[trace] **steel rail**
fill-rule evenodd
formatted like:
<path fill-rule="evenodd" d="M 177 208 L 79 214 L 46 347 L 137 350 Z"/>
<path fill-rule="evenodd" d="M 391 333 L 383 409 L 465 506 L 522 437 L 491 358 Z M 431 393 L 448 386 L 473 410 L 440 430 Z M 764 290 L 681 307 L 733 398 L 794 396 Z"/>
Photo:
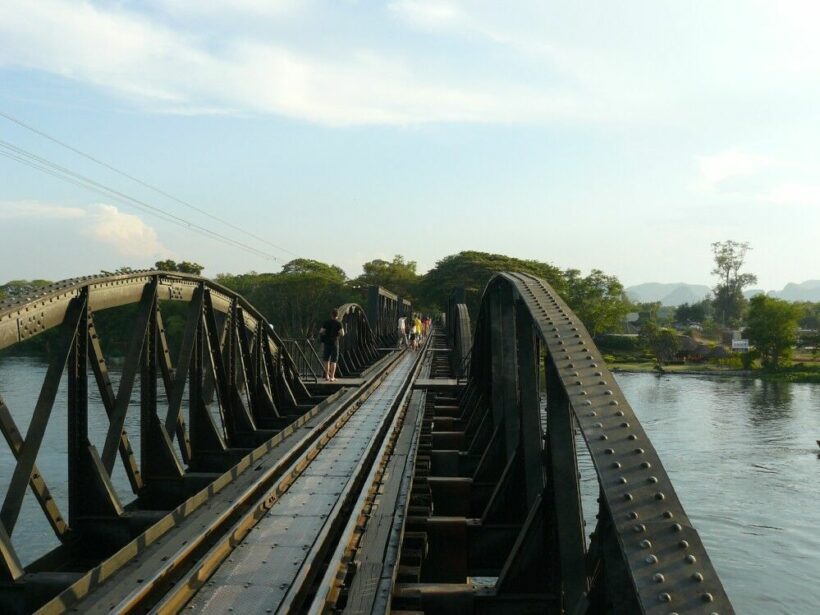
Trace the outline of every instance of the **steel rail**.
<path fill-rule="evenodd" d="M 324 402 L 245 458 L 211 485 L 170 513 L 151 529 L 150 541 L 158 546 L 155 553 L 140 552 L 138 544 L 146 540 L 141 536 L 85 575 L 76 583 L 35 612 L 40 615 L 63 612 L 68 608 L 86 613 L 128 612 L 143 611 L 164 598 L 157 593 L 174 583 L 178 589 L 180 577 L 193 568 L 206 551 L 222 540 L 236 541 L 236 525 L 259 509 L 271 506 L 281 494 L 277 494 L 278 485 L 285 481 L 305 456 L 311 455 L 326 434 L 339 421 L 350 417 L 393 368 L 400 355 L 386 358 L 367 384 L 357 389 L 344 389 Z M 213 491 L 224 483 L 235 480 L 237 474 L 249 471 L 252 466 L 262 469 L 266 457 L 287 435 L 300 437 L 275 462 L 238 493 L 231 493 L 231 500 L 208 519 L 200 520 L 201 525 L 192 536 L 164 536 L 188 516 L 201 499 L 200 507 L 206 516 L 218 503 L 213 498 Z M 113 570 L 115 560 L 129 559 L 140 555 L 136 568 L 128 567 L 117 577 L 120 566 Z M 346 398 L 325 417 L 321 411 L 334 403 L 336 396 L 346 394 Z M 77 601 L 81 589 L 97 584 L 96 592 L 87 590 L 82 602 Z M 201 506 L 210 498 L 208 510 Z M 299 435 L 305 426 L 309 432 Z M 311 426 L 311 422 L 318 419 L 318 424 Z M 165 545 L 158 544 L 161 537 Z"/>
<path fill-rule="evenodd" d="M 311 466 L 333 439 L 384 381 L 399 362 L 398 353 L 394 361 L 377 378 L 364 388 L 356 403 L 330 423 L 325 422 L 313 444 L 296 459 L 292 459 L 277 481 L 269 487 L 240 517 L 215 540 L 209 550 L 194 563 L 188 563 L 189 568 L 183 575 L 175 575 L 172 586 L 168 587 L 170 579 L 168 572 L 147 582 L 156 584 L 158 590 L 167 592 L 155 604 L 151 604 L 151 592 L 140 587 L 113 608 L 119 613 L 139 612 L 148 608 L 157 613 L 178 613 L 191 600 L 252 530 Z M 304 600 L 318 571 L 323 554 L 335 541 L 338 528 L 334 527 L 347 518 L 346 507 L 361 487 L 365 471 L 369 468 L 379 444 L 384 438 L 386 427 L 398 406 L 394 403 L 391 411 L 382 418 L 382 427 L 372 442 L 369 451 L 364 454 L 346 486 L 306 559 L 310 563 L 303 567 L 279 608 L 288 610 Z M 168 561 L 167 567 L 181 568 L 185 563 Z M 409 378 L 403 385 L 403 390 L 410 390 Z"/>
<path fill-rule="evenodd" d="M 396 406 L 398 410 L 393 416 L 388 429 L 390 437 L 384 438 L 376 455 L 379 463 L 373 463 L 365 482 L 370 487 L 366 490 L 362 490 L 350 513 L 349 521 L 340 535 L 337 546 L 329 561 L 323 579 L 316 585 L 317 589 L 313 602 L 306 610 L 312 615 L 333 610 L 344 585 L 347 567 L 355 554 L 361 537 L 367 525 L 376 496 L 387 465 L 392 456 L 395 443 L 404 425 L 404 421 L 411 397 L 414 392 L 412 385 L 426 370 L 428 374 L 432 355 L 430 341 L 433 337 L 429 335 L 419 353 L 419 359 L 404 387 Z"/>

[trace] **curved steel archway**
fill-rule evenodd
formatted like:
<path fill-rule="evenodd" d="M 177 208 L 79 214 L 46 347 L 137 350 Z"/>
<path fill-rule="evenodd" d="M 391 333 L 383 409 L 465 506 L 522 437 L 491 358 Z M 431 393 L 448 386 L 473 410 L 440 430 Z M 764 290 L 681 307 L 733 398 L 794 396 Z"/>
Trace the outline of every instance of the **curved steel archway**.
<path fill-rule="evenodd" d="M 125 274 L 88 276 L 60 282 L 41 289 L 36 295 L 0 302 L 0 350 L 53 329 L 50 361 L 28 429 L 17 427 L 13 413 L 0 396 L 0 429 L 16 462 L 0 513 L 0 578 L 13 584 L 27 574 L 9 539 L 19 518 L 24 496 L 30 486 L 66 555 L 79 544 L 105 552 L 118 548 L 117 538 L 106 544 L 112 534 L 133 532 L 136 524 L 143 530 L 154 521 L 130 514 L 110 480 L 118 457 L 141 508 L 167 510 L 187 499 L 249 452 L 269 440 L 324 399 L 309 392 L 277 334 L 261 314 L 238 294 L 206 278 L 174 272 L 140 271 Z M 36 463 L 64 373 L 67 381 L 68 429 L 68 511 L 60 511 Z M 130 305 L 136 309 L 129 323 L 127 350 L 117 386 L 112 383 L 95 314 L 108 309 Z M 343 317 L 352 334 L 343 347 L 347 364 L 362 367 L 375 357 L 373 341 L 360 307 L 343 305 Z M 187 316 L 180 345 L 172 361 L 162 313 L 166 301 L 187 303 Z M 98 389 L 109 423 L 101 451 L 88 441 L 90 387 Z M 139 456 L 135 453 L 125 427 L 126 418 L 136 405 L 139 413 Z M 121 528 L 107 535 L 105 528 Z"/>
<path fill-rule="evenodd" d="M 581 321 L 546 282 L 529 274 L 501 273 L 492 278 L 484 291 L 477 323 L 471 366 L 471 382 L 491 400 L 492 417 L 508 461 L 515 455 L 521 458 L 523 492 L 530 522 L 537 509 L 546 515 L 540 540 L 558 566 L 543 580 L 554 594 L 562 596 L 567 612 L 669 613 L 674 612 L 734 612 L 698 534 L 692 526 L 655 449 Z M 577 424 L 596 470 L 600 491 L 598 521 L 588 549 L 584 534 L 574 433 Z M 539 357 L 543 359 L 547 406 L 541 407 Z M 502 592 L 510 589 L 515 577 L 502 571 L 497 588 Z"/>

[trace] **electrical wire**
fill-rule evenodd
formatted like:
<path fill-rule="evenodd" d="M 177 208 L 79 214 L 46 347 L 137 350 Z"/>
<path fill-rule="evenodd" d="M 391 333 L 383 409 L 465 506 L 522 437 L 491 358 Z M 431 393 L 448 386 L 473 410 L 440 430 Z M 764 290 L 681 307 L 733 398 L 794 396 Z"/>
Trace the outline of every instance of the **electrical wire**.
<path fill-rule="evenodd" d="M 48 134 L 5 112 L 0 111 L 0 116 L 68 150 L 120 175 L 173 201 L 208 217 L 269 246 L 292 255 L 298 258 L 299 255 L 260 236 L 238 226 L 188 202 L 175 196 L 160 188 L 136 177 L 77 148 Z"/>
<path fill-rule="evenodd" d="M 138 209 L 163 220 L 193 231 L 217 241 L 236 247 L 270 260 L 282 262 L 278 257 L 274 255 L 165 211 L 146 202 L 128 195 L 124 193 L 53 162 L 3 140 L 0 140 L 0 155 L 75 185 L 92 191 L 130 207 Z"/>

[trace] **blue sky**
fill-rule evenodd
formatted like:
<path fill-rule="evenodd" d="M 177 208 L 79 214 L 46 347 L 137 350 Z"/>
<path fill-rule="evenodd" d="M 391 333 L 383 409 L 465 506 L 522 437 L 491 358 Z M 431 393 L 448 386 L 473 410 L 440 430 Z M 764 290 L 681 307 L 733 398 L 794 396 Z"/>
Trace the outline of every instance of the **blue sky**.
<path fill-rule="evenodd" d="M 820 5 L 810 1 L 577 2 L 449 0 L 274 0 L 0 1 L 0 112 L 5 113 L 269 241 L 264 244 L 130 181 L 0 117 L 0 153 L 18 147 L 170 213 L 252 245 L 268 257 L 218 243 L 114 199 L 65 182 L 0 155 L 0 281 L 26 277 L 62 278 L 122 266 L 146 266 L 164 257 L 201 261 L 210 276 L 220 272 L 274 271 L 296 255 L 339 264 L 353 277 L 363 261 L 403 254 L 425 270 L 446 255 L 470 248 L 548 261 L 562 267 L 601 268 L 629 285 L 648 281 L 710 283 L 710 242 L 731 238 L 752 243 L 747 265 L 767 290 L 820 276 L 820 49 Z"/>

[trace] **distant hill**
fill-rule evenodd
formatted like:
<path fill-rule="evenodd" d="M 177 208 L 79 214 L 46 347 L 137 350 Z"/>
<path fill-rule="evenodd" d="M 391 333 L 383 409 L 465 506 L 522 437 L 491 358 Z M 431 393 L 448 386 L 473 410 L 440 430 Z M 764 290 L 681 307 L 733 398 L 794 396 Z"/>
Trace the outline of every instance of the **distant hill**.
<path fill-rule="evenodd" d="M 660 301 L 663 306 L 676 306 L 686 303 L 692 304 L 698 302 L 711 293 L 711 288 L 703 285 L 680 283 L 645 283 L 626 288 L 625 292 L 632 301 L 639 302 L 651 302 Z M 811 280 L 800 283 L 789 283 L 781 291 L 766 291 L 762 289 L 746 289 L 743 294 L 747 299 L 762 293 L 789 301 L 799 301 L 820 302 L 820 280 Z"/>
<path fill-rule="evenodd" d="M 698 302 L 711 293 L 709 286 L 681 283 L 646 283 L 625 288 L 626 295 L 634 302 L 651 302 L 660 301 L 663 306 L 676 306 L 686 303 L 693 303 Z"/>
<path fill-rule="evenodd" d="M 803 301 L 820 302 L 820 280 L 810 280 L 800 283 L 789 283 L 780 291 L 775 291 L 768 293 L 772 296 L 791 301 Z"/>

